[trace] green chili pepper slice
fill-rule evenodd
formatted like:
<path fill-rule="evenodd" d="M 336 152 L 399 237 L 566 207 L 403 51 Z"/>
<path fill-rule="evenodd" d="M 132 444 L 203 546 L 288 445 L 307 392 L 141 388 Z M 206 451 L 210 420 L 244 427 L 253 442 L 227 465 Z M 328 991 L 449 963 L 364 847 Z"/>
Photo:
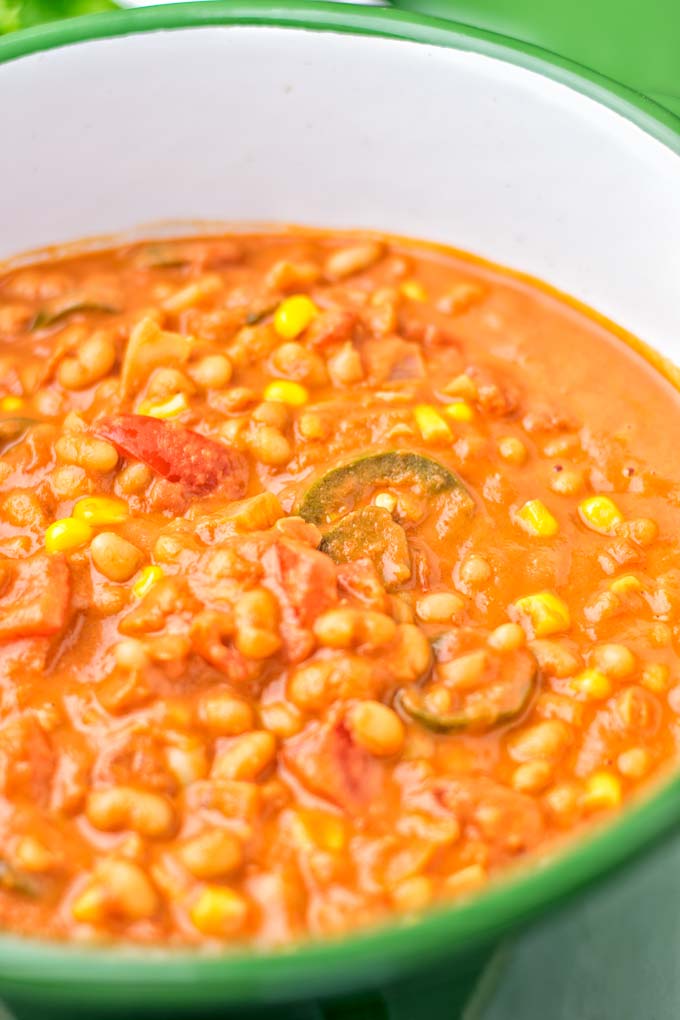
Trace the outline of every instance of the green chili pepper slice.
<path fill-rule="evenodd" d="M 482 734 L 509 724 L 523 716 L 530 703 L 539 683 L 539 669 L 534 657 L 528 650 L 520 650 L 510 653 L 502 653 L 489 650 L 487 654 L 487 667 L 479 683 L 471 690 L 451 691 L 460 706 L 451 711 L 440 713 L 426 705 L 426 689 L 419 687 L 400 688 L 395 695 L 395 704 L 402 713 L 432 732 L 445 734 L 468 733 Z"/>
<path fill-rule="evenodd" d="M 256 325 L 262 322 L 275 311 L 278 306 L 279 302 L 267 302 L 258 307 L 254 307 L 247 313 L 245 321 L 246 325 L 251 326 Z"/>
<path fill-rule="evenodd" d="M 371 454 L 332 469 L 311 486 L 299 504 L 298 513 L 308 522 L 318 525 L 329 524 L 339 517 L 353 510 L 374 491 L 391 486 L 402 487 L 417 495 L 432 497 L 448 492 L 456 494 L 464 510 L 472 515 L 475 508 L 474 501 L 456 474 L 434 459 L 413 451 L 400 450 Z"/>
<path fill-rule="evenodd" d="M 78 299 L 57 307 L 43 309 L 37 313 L 30 327 L 31 331 L 43 329 L 59 323 L 72 315 L 79 313 L 96 312 L 106 314 L 115 314 L 119 312 L 118 308 L 105 303 L 87 299 Z"/>
<path fill-rule="evenodd" d="M 191 264 L 190 259 L 182 253 L 181 249 L 172 244 L 159 243 L 148 245 L 136 254 L 135 263 L 139 269 L 168 269 L 183 268 Z"/>
<path fill-rule="evenodd" d="M 386 509 L 369 506 L 348 514 L 326 533 L 319 548 L 337 563 L 344 563 L 363 558 L 370 559 L 374 564 L 386 587 L 390 588 L 405 582 L 411 577 L 411 560 L 406 533 Z"/>

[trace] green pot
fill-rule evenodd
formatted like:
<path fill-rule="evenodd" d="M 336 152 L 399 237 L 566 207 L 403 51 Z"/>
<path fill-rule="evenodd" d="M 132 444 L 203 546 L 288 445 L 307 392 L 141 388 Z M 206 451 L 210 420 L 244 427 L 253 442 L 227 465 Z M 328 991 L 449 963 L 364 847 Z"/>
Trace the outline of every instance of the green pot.
<path fill-rule="evenodd" d="M 599 309 L 673 358 L 680 333 L 680 304 L 677 300 L 680 160 L 680 121 L 653 101 L 538 49 L 477 30 L 401 13 L 328 4 L 218 0 L 94 16 L 16 34 L 0 41 L 0 131 L 5 159 L 0 161 L 0 256 L 88 235 L 128 232 L 144 221 L 179 218 L 309 222 L 337 226 L 364 226 L 451 243 L 539 276 Z M 597 828 L 568 848 L 516 872 L 458 907 L 435 910 L 420 921 L 268 953 L 241 951 L 211 956 L 196 952 L 66 946 L 10 936 L 0 938 L 0 994 L 19 1018 L 240 1016 L 285 1010 L 298 1020 L 384 1018 L 409 1004 L 453 1019 L 467 1002 L 469 1020 L 489 989 L 507 937 L 664 840 L 680 822 L 680 778 L 673 777 L 606 826 Z"/>

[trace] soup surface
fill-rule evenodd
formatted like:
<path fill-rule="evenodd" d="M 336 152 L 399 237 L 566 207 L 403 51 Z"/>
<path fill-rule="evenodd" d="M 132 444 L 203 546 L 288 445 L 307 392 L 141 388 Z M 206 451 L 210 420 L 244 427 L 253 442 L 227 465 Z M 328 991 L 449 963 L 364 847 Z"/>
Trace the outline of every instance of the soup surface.
<path fill-rule="evenodd" d="M 679 396 L 666 380 L 603 325 L 538 286 L 444 250 L 372 236 L 290 232 L 139 244 L 10 269 L 0 279 L 0 923 L 7 929 L 56 937 L 165 943 L 248 942 L 263 946 L 345 931 L 465 895 L 582 824 L 616 810 L 676 755 L 680 693 L 676 645 L 680 592 Z"/>

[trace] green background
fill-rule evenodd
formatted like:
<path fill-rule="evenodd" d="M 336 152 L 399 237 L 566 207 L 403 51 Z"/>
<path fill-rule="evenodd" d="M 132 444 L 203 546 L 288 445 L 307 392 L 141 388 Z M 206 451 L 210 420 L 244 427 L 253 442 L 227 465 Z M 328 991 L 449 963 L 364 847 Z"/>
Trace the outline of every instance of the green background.
<path fill-rule="evenodd" d="M 83 14 L 114 10 L 118 7 L 112 0 L 0 0 L 0 35 L 16 30 L 31 27 L 49 21 L 58 20 Z"/>
<path fill-rule="evenodd" d="M 392 0 L 393 5 L 412 11 L 448 19 L 508 37 L 558 54 L 638 91 L 680 115 L 680 0 Z"/>

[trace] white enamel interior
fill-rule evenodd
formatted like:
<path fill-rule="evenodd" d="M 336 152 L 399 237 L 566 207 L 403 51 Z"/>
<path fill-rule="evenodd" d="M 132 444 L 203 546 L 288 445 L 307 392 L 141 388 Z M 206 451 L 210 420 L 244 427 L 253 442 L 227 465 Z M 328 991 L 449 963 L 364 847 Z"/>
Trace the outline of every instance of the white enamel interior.
<path fill-rule="evenodd" d="M 212 27 L 165 31 L 75 45 L 0 65 L 0 258 L 43 245 L 123 230 L 161 219 L 199 218 L 368 227 L 447 242 L 541 277 L 592 305 L 680 361 L 680 157 L 627 120 L 571 89 L 516 66 L 476 54 L 397 41 L 282 28 Z"/>

